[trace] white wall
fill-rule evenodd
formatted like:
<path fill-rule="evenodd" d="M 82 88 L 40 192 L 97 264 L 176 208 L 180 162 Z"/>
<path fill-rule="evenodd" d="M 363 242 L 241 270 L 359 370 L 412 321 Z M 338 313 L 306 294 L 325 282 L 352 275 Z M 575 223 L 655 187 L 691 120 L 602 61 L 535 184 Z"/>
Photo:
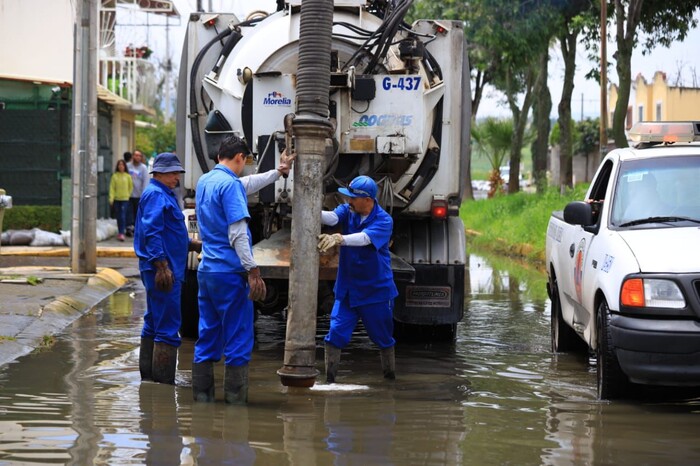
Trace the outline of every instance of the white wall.
<path fill-rule="evenodd" d="M 74 1 L 68 0 L 0 0 L 0 64 L 0 75 L 4 77 L 16 77 L 43 80 L 73 82 L 73 53 Z"/>

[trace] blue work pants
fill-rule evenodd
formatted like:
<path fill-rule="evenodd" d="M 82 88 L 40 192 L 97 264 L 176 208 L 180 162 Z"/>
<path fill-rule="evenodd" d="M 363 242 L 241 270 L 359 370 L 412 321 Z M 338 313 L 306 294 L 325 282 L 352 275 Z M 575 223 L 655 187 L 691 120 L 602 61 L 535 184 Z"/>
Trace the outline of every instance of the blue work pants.
<path fill-rule="evenodd" d="M 143 270 L 140 275 L 147 294 L 147 307 L 144 316 L 144 324 L 141 335 L 145 338 L 152 338 L 156 342 L 161 342 L 172 346 L 179 347 L 181 343 L 179 333 L 181 322 L 181 291 L 182 283 L 176 279 L 170 292 L 159 291 L 155 286 L 155 270 Z"/>
<path fill-rule="evenodd" d="M 198 294 L 199 314 L 199 337 L 195 345 L 194 362 L 219 361 L 223 352 L 225 356 L 225 364 L 231 366 L 243 366 L 249 363 L 254 343 L 254 313 L 252 301 L 248 298 L 249 288 L 246 277 L 242 274 L 235 273 L 205 272 L 198 272 L 198 278 L 199 290 Z"/>
<path fill-rule="evenodd" d="M 393 336 L 393 299 L 376 303 L 367 304 L 354 307 L 350 306 L 348 295 L 347 294 L 343 300 L 335 300 L 331 315 L 330 329 L 324 340 L 338 348 L 344 348 L 349 342 L 359 319 L 361 318 L 369 337 L 380 349 L 388 348 L 396 345 Z"/>

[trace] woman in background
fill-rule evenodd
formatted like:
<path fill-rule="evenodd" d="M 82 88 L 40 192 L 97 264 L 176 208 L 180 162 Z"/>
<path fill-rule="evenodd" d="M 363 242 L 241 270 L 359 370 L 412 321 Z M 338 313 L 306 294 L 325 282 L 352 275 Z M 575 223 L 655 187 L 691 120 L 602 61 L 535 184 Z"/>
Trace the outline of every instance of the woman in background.
<path fill-rule="evenodd" d="M 114 173 L 111 178 L 110 184 L 109 197 L 110 206 L 113 207 L 114 214 L 117 220 L 118 230 L 117 240 L 124 241 L 124 236 L 126 229 L 126 223 L 127 209 L 129 205 L 129 199 L 133 189 L 133 180 L 127 169 L 126 162 L 122 159 L 117 161 Z"/>

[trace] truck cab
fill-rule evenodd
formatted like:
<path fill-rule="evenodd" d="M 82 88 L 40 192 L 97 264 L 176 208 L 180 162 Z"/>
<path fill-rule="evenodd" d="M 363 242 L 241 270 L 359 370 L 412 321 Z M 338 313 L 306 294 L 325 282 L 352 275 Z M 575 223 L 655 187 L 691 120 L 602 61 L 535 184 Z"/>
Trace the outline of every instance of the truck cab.
<path fill-rule="evenodd" d="M 700 237 L 700 122 L 637 123 L 630 133 L 637 147 L 612 150 L 603 160 L 584 199 L 570 203 L 562 211 L 553 213 L 548 226 L 546 242 L 548 289 L 552 302 L 552 350 L 556 352 L 588 349 L 595 353 L 598 389 L 601 398 L 624 398 L 633 383 L 652 385 L 700 385 L 700 249 L 694 247 Z"/>

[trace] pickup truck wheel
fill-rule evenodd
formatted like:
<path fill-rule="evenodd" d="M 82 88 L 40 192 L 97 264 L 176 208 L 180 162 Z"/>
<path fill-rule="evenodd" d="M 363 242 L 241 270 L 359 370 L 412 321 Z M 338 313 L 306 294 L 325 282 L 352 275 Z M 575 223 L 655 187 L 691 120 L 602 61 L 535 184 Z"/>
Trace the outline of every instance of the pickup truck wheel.
<path fill-rule="evenodd" d="M 622 370 L 620 366 L 612 344 L 612 339 L 610 327 L 610 312 L 606 301 L 602 300 L 598 307 L 596 319 L 597 325 L 596 329 L 597 333 L 597 348 L 596 352 L 597 360 L 597 387 L 599 399 L 612 399 L 619 398 L 626 393 L 629 382 Z"/>
<path fill-rule="evenodd" d="M 568 326 L 562 317 L 561 312 L 561 304 L 556 279 L 554 279 L 551 288 L 552 297 L 551 310 L 551 348 L 553 353 L 566 352 L 578 352 L 587 349 L 587 345 L 585 343 L 570 326 Z"/>

